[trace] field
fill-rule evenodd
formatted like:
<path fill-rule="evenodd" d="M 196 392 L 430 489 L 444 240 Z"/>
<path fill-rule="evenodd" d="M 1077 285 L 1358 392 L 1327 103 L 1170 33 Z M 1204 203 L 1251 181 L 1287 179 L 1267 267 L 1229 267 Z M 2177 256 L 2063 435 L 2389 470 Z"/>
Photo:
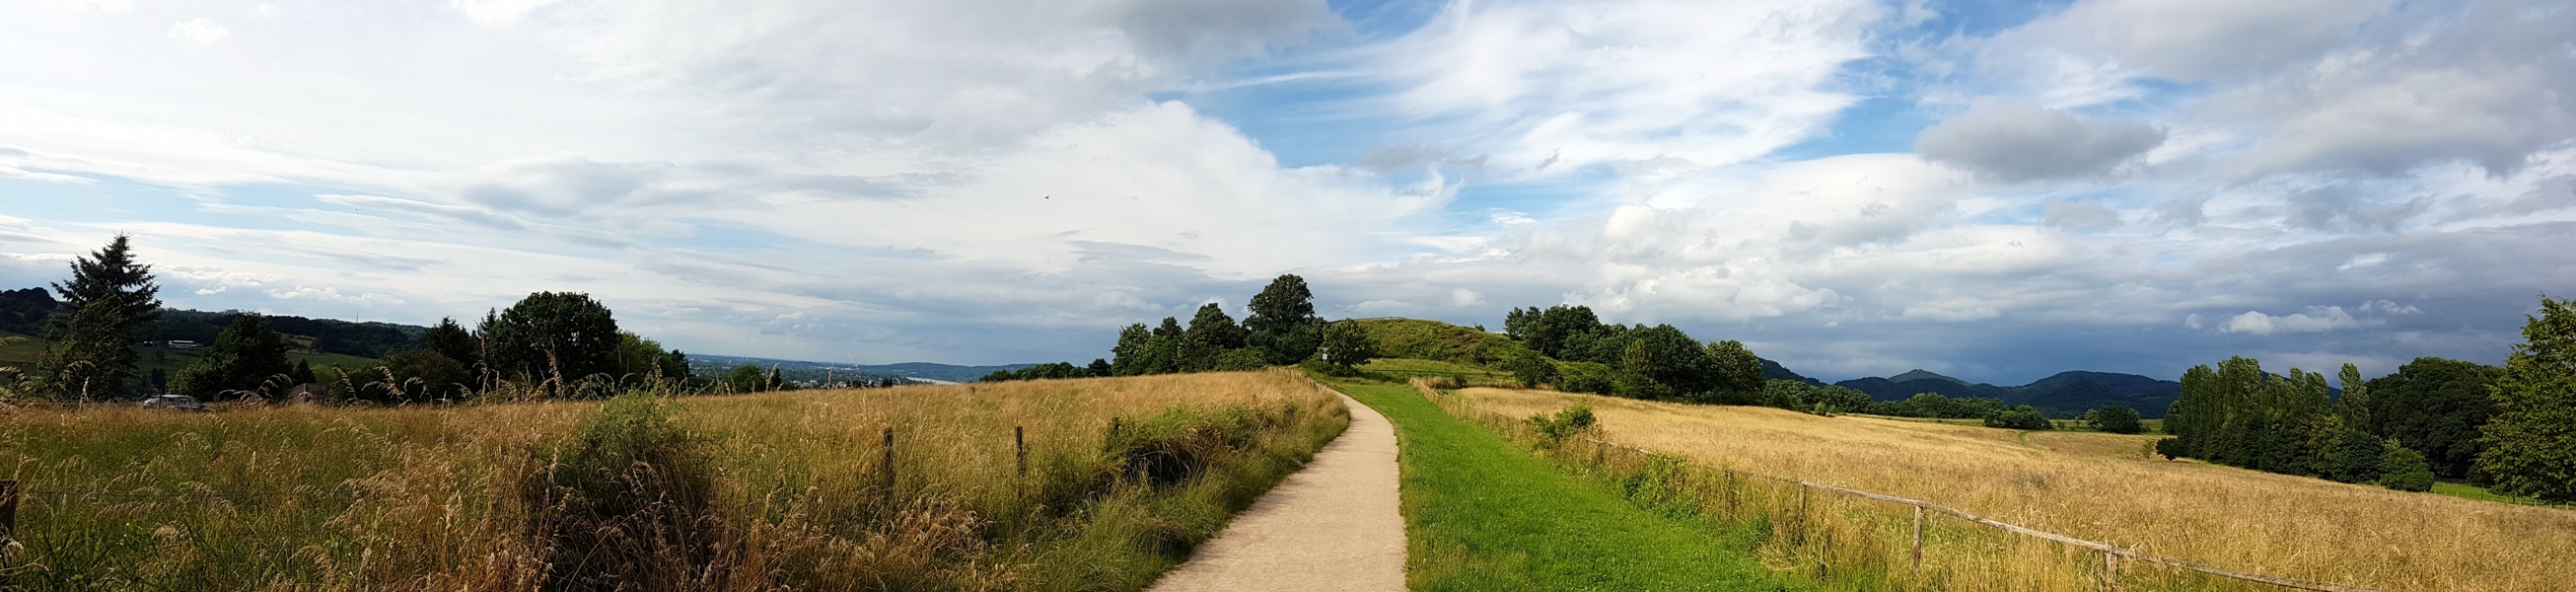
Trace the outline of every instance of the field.
<path fill-rule="evenodd" d="M 19 513 L 21 548 L 2 566 L 17 589 L 688 589 L 711 590 L 930 588 L 1008 590 L 1134 590 L 1148 583 L 1342 430 L 1349 418 L 1337 400 L 1292 372 L 1273 371 L 881 389 L 424 408 L 232 407 L 210 414 L 149 413 L 129 408 L 20 408 L 0 419 L 0 466 L 28 492 Z M 1013 428 L 1026 429 L 1026 473 L 1020 472 Z"/>
<path fill-rule="evenodd" d="M 1454 394 L 1462 409 L 1511 419 L 1587 404 L 1601 417 L 1595 434 L 1609 441 L 1684 457 L 1695 465 L 1782 476 L 1932 502 L 2011 523 L 2233 570 L 2390 590 L 2563 590 L 2567 584 L 2566 557 L 2576 557 L 2576 512 L 2405 492 L 2151 457 L 2151 436 L 2009 430 L 1849 416 L 1828 418 L 1768 408 L 1685 405 L 1501 388 L 1469 388 Z M 1691 503 L 1756 507 L 1714 514 L 1773 521 L 1776 535 L 1764 542 L 1764 558 L 1780 569 L 1867 572 L 1826 577 L 1852 589 L 1897 588 L 2092 590 L 2102 576 L 2099 556 L 2057 551 L 1982 527 L 1937 516 L 1920 573 L 1904 563 L 1909 507 L 1840 496 L 1814 496 L 1810 511 L 1791 513 L 1799 488 L 1738 479 L 1721 488 L 1724 499 Z M 2121 572 L 2121 581 L 2144 589 L 2233 588 L 2230 584 L 2135 564 Z"/>
<path fill-rule="evenodd" d="M 138 375 L 147 376 L 154 370 L 160 370 L 166 375 L 172 374 L 205 355 L 206 349 L 176 349 L 156 347 L 136 348 L 139 355 L 137 369 Z M 1 332 L 0 337 L 24 337 L 24 342 L 0 347 L 0 366 L 14 366 L 23 368 L 36 362 L 41 356 L 48 342 L 39 337 Z M 376 366 L 377 360 L 341 354 L 293 351 L 288 353 L 288 362 L 305 361 L 317 369 L 338 367 L 356 370 Z"/>
<path fill-rule="evenodd" d="M 1764 568 L 1751 555 L 1756 532 L 1740 526 L 1671 519 L 1627 504 L 1618 488 L 1563 473 L 1487 429 L 1449 417 L 1406 384 L 1377 381 L 1326 379 L 1328 384 L 1381 411 L 1396 425 L 1401 446 L 1403 511 L 1408 524 L 1408 587 L 1415 590 L 1801 590 L 1810 588 Z"/>

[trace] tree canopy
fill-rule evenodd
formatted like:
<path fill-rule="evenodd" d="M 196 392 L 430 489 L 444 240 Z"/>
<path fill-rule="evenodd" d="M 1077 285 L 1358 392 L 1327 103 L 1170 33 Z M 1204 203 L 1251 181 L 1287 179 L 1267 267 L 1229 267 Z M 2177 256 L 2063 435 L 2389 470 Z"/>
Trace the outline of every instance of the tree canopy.
<path fill-rule="evenodd" d="M 602 374 L 614 377 L 619 368 L 614 357 L 623 337 L 610 310 L 584 293 L 537 292 L 504 310 L 489 314 L 477 331 L 489 346 L 488 366 L 506 378 L 540 382 L 554 377 L 570 383 Z"/>
<path fill-rule="evenodd" d="M 2493 491 L 2532 497 L 2555 503 L 2576 502 L 2576 302 L 2543 298 L 2538 316 L 2528 317 L 2523 331 L 2525 342 L 2515 347 L 2492 391 L 2495 416 L 2484 426 L 2483 447 L 2475 465 L 2494 479 Z"/>
<path fill-rule="evenodd" d="M 137 378 L 137 357 L 130 348 L 136 329 L 158 318 L 161 305 L 150 266 L 135 259 L 129 235 L 118 234 L 105 247 L 73 260 L 71 279 L 51 285 L 60 296 L 63 313 L 54 316 L 45 331 L 53 346 L 37 365 L 38 379 L 45 381 L 39 390 L 57 396 L 100 398 L 123 394 Z"/>
<path fill-rule="evenodd" d="M 263 315 L 256 313 L 238 313 L 198 361 L 178 371 L 170 380 L 170 392 L 212 399 L 233 398 L 240 393 L 257 393 L 267 396 L 281 394 L 284 389 L 296 385 L 292 375 L 294 369 L 287 357 L 288 348 L 282 335 L 272 329 Z M 287 377 L 283 382 L 275 379 L 282 375 Z"/>

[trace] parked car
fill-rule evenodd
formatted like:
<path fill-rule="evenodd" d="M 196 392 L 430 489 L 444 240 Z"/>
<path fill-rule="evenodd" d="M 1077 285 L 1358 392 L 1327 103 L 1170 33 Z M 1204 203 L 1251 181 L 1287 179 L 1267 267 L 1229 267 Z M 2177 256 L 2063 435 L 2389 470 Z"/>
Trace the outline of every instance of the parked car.
<path fill-rule="evenodd" d="M 202 413 L 211 411 L 194 397 L 181 395 L 159 395 L 146 398 L 139 404 L 144 409 L 164 409 L 183 412 Z"/>

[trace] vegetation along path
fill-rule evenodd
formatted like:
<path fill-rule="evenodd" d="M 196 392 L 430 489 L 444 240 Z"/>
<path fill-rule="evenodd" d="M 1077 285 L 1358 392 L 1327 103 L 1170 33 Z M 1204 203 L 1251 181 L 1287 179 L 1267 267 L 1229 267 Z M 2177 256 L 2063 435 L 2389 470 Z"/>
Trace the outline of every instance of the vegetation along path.
<path fill-rule="evenodd" d="M 1450 417 L 1407 385 L 1360 381 L 1335 381 L 1328 383 L 1382 413 L 1394 423 L 1401 443 L 1402 497 L 1410 544 L 1407 584 L 1417 590 L 1810 590 L 1761 566 L 1752 555 L 1755 534 L 1751 528 L 1718 526 L 1698 519 L 1670 519 L 1636 508 L 1609 484 L 1570 476 L 1483 427 Z M 1356 411 L 1352 431 L 1359 431 Z"/>
<path fill-rule="evenodd" d="M 1150 590 L 1157 592 L 1264 590 L 1392 591 L 1404 589 L 1406 552 L 1404 523 L 1398 509 L 1397 439 L 1386 417 L 1344 395 L 1352 419 L 1347 431 L 1314 456 L 1313 461 L 1259 499 L 1215 537 L 1194 551 L 1191 560 L 1163 576 Z"/>

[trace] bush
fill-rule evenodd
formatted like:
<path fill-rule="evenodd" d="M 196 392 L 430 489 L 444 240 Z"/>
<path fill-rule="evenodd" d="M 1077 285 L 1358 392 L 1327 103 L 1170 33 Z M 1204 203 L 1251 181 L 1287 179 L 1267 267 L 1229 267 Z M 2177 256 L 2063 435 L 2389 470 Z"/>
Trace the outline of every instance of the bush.
<path fill-rule="evenodd" d="M 1564 391 L 1607 395 L 1612 393 L 1617 386 L 1612 373 L 1606 365 L 1587 363 L 1567 363 L 1562 368 L 1563 372 L 1559 384 L 1559 389 Z"/>
<path fill-rule="evenodd" d="M 2026 430 L 2048 430 L 2053 428 L 2053 424 L 2042 414 L 2033 407 L 2025 405 L 2010 409 L 2000 411 L 1986 417 L 1983 424 L 1987 427 Z"/>
<path fill-rule="evenodd" d="M 548 539 L 558 556 L 583 559 L 550 574 L 555 589 L 609 589 L 633 586 L 645 589 L 679 589 L 691 583 L 697 567 L 709 565 L 725 536 L 724 523 L 709 511 L 712 469 L 697 452 L 686 427 L 664 414 L 660 401 L 649 396 L 629 394 L 606 401 L 600 414 L 583 422 L 570 442 L 539 458 L 551 468 L 534 474 L 537 480 L 524 490 L 529 507 L 549 510 L 534 517 L 533 531 Z"/>
<path fill-rule="evenodd" d="M 2174 460 L 2188 455 L 2182 448 L 2180 439 L 2169 437 L 2158 440 L 2155 445 L 2155 453 L 2164 457 L 2168 460 Z"/>
<path fill-rule="evenodd" d="M 1596 418 L 1588 406 L 1578 405 L 1560 411 L 1552 417 L 1546 414 L 1534 415 L 1527 419 L 1550 445 L 1561 443 L 1564 439 L 1585 431 L 1595 425 Z"/>
<path fill-rule="evenodd" d="M 2119 434 L 2138 434 L 2144 430 L 2137 411 L 2124 406 L 2112 405 L 2090 410 L 2082 416 L 2083 421 L 2095 429 L 2103 432 Z"/>
<path fill-rule="evenodd" d="M 1521 348 L 1507 362 L 1506 367 L 1515 377 L 1524 388 L 1534 388 L 1540 385 L 1559 382 L 1561 378 L 1555 364 L 1536 352 Z"/>
<path fill-rule="evenodd" d="M 2425 456 L 2420 452 L 2401 446 L 2392 440 L 2387 442 L 2386 450 L 2379 468 L 2381 473 L 2378 482 L 2384 487 L 2395 490 L 2420 492 L 2429 490 L 2435 480 Z"/>

